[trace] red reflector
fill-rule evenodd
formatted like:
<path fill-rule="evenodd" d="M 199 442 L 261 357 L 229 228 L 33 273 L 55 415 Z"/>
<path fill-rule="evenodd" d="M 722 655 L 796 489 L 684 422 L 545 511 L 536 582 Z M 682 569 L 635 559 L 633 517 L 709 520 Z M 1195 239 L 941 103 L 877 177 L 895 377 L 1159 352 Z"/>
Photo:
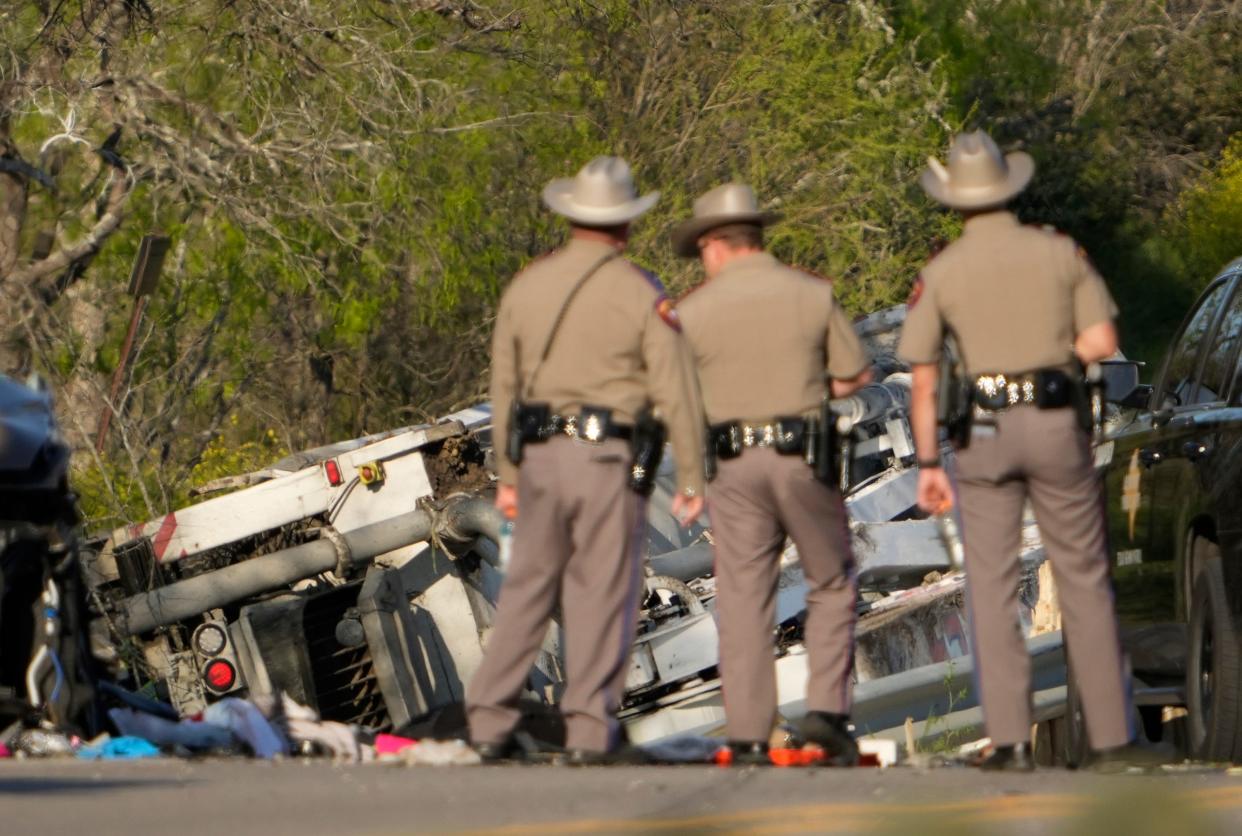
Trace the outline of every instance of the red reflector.
<path fill-rule="evenodd" d="M 338 463 L 334 460 L 327 460 L 324 464 L 325 472 L 330 485 L 335 487 L 341 485 L 343 480 Z"/>
<path fill-rule="evenodd" d="M 229 690 L 234 684 L 236 680 L 236 671 L 229 662 L 222 660 L 216 660 L 208 664 L 204 672 L 204 677 L 209 687 L 214 691 L 221 692 Z"/>

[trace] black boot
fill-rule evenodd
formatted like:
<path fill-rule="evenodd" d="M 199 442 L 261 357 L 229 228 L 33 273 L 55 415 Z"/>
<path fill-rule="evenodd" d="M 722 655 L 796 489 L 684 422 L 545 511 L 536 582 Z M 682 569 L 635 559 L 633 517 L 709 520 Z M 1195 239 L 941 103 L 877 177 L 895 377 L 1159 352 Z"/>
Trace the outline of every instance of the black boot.
<path fill-rule="evenodd" d="M 566 751 L 564 763 L 570 766 L 588 766 L 607 765 L 613 761 L 609 752 L 579 748 L 572 748 Z"/>
<path fill-rule="evenodd" d="M 990 754 L 977 760 L 973 765 L 985 771 L 1004 771 L 1027 772 L 1032 771 L 1035 767 L 1029 743 L 1018 743 L 1018 744 L 994 746 Z"/>
<path fill-rule="evenodd" d="M 769 755 L 769 745 L 765 742 L 735 741 L 729 741 L 728 746 L 732 754 L 732 764 L 736 766 L 755 765 L 767 766 L 773 764 Z"/>
<path fill-rule="evenodd" d="M 510 737 L 498 742 L 478 742 L 472 743 L 472 747 L 484 763 L 495 763 L 517 759 L 522 750 L 516 745 L 513 739 Z"/>
<path fill-rule="evenodd" d="M 849 715 L 810 710 L 801 721 L 800 730 L 802 737 L 806 742 L 813 743 L 823 748 L 829 764 L 836 766 L 855 766 L 860 758 L 857 744 L 849 730 Z"/>
<path fill-rule="evenodd" d="M 1118 774 L 1136 770 L 1147 771 L 1171 762 L 1171 758 L 1159 750 L 1142 746 L 1135 742 L 1100 750 L 1092 750 L 1083 768 L 1096 772 L 1108 774 Z"/>

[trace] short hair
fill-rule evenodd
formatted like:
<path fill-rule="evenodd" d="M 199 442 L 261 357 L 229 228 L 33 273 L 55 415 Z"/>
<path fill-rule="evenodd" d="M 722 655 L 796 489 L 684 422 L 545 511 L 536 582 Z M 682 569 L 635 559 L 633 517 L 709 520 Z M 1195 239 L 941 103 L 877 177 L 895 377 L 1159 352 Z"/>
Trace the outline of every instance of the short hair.
<path fill-rule="evenodd" d="M 762 248 L 764 244 L 763 229 L 761 225 L 748 223 L 733 223 L 714 228 L 704 233 L 703 237 L 710 240 L 720 240 L 733 249 L 750 248 Z"/>
<path fill-rule="evenodd" d="M 627 233 L 630 226 L 630 222 L 625 222 L 620 224 L 606 225 L 593 225 L 575 222 L 571 222 L 571 228 L 577 228 L 610 235 L 614 237 L 624 237 Z"/>

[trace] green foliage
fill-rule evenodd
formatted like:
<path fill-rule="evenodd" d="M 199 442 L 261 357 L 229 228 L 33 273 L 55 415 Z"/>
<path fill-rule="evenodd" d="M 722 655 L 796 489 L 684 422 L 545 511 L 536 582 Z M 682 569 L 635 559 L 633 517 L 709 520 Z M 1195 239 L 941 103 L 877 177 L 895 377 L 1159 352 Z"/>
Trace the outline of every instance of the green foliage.
<path fill-rule="evenodd" d="M 955 665 L 951 658 L 942 682 L 946 696 L 946 705 L 944 713 L 940 715 L 931 712 L 924 722 L 923 737 L 935 736 L 926 751 L 932 755 L 950 756 L 964 743 L 965 731 L 961 729 L 947 729 L 937 732 L 938 728 L 946 725 L 950 716 L 954 713 L 957 705 L 966 699 L 968 691 L 965 687 L 954 689 Z"/>
<path fill-rule="evenodd" d="M 1235 136 L 1223 153 L 1218 165 L 1181 196 L 1170 212 L 1170 224 L 1177 235 L 1184 272 L 1195 280 L 1197 291 L 1223 266 L 1242 255 L 1242 243 L 1238 234 L 1242 229 L 1242 133 Z"/>
<path fill-rule="evenodd" d="M 984 125 L 1008 148 L 1025 147 L 1037 159 L 1038 175 L 1016 209 L 1028 220 L 1057 224 L 1083 243 L 1109 281 L 1122 308 L 1123 348 L 1153 362 L 1195 292 L 1229 256 L 1238 219 L 1239 144 L 1220 150 L 1242 128 L 1239 19 L 1228 3 L 1168 4 L 1154 0 L 865 0 L 752 4 L 721 0 L 562 0 L 538 4 L 471 4 L 471 19 L 378 0 L 260 5 L 194 0 L 119 20 L 107 38 L 75 36 L 75 19 L 92 0 L 73 0 L 49 28 L 45 4 L 24 1 L 0 15 L 0 40 L 18 50 L 46 45 L 59 76 L 0 88 L 7 137 L 26 159 L 57 168 L 57 191 L 32 189 L 21 246 L 28 254 L 40 229 L 69 241 L 94 222 L 101 167 L 92 149 L 121 123 L 121 151 L 136 175 L 123 225 L 85 267 L 85 281 L 47 313 L 36 361 L 80 405 L 67 423 L 85 446 L 119 355 L 131 309 L 123 291 L 142 234 L 161 230 L 174 243 L 137 340 L 119 419 L 100 462 L 80 454 L 78 483 L 95 520 L 146 517 L 183 501 L 203 478 L 260 466 L 262 456 L 428 419 L 484 397 L 490 320 L 506 281 L 524 262 L 560 242 L 565 226 L 539 204 L 547 180 L 571 174 L 595 154 L 618 153 L 632 161 L 640 188 L 661 190 L 661 203 L 633 229 L 632 252 L 678 294 L 701 280 L 698 265 L 672 257 L 666 234 L 701 192 L 730 178 L 748 181 L 785 220 L 770 231 L 777 256 L 835 278 L 837 296 L 856 314 L 900 302 L 935 239 L 955 236 L 959 222 L 924 197 L 915 182 L 928 154 L 943 154 L 953 131 Z M 57 143 L 55 160 L 39 159 L 39 149 L 72 112 L 85 143 Z M 24 53 L 5 67 L 37 64 Z"/>

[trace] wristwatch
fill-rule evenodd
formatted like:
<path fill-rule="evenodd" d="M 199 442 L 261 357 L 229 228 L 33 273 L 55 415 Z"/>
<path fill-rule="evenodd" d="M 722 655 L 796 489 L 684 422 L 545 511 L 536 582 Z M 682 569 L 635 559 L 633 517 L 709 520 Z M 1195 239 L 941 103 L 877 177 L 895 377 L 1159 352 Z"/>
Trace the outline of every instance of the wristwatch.
<path fill-rule="evenodd" d="M 932 469 L 942 467 L 942 461 L 939 455 L 931 459 L 916 459 L 917 466 L 921 469 Z"/>

